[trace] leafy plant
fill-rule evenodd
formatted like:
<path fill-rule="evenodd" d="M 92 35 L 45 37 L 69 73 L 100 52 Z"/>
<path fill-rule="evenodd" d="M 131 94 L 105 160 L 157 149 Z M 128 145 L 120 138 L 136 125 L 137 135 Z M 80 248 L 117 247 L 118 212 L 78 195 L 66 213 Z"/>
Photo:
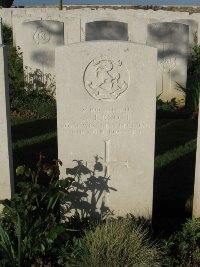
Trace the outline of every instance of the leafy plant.
<path fill-rule="evenodd" d="M 189 110 L 193 112 L 198 110 L 199 105 L 200 89 L 200 46 L 197 42 L 197 33 L 195 33 L 194 36 L 194 45 L 188 59 L 188 72 L 187 70 L 188 78 L 186 87 L 184 87 L 177 83 L 177 89 L 185 93 L 186 97 L 185 107 Z"/>
<path fill-rule="evenodd" d="M 0 237 L 0 259 L 10 262 L 11 266 L 30 266 L 38 260 L 45 262 L 51 261 L 54 267 L 58 263 L 59 257 L 59 251 L 64 247 L 67 251 L 67 246 L 69 238 L 69 230 L 65 224 L 60 222 L 59 205 L 62 198 L 68 194 L 68 191 L 73 179 L 69 178 L 61 180 L 58 179 L 59 171 L 59 164 L 62 163 L 58 160 L 53 162 L 52 164 L 45 162 L 45 158 L 41 153 L 37 165 L 36 170 L 32 170 L 25 166 L 19 166 L 16 171 L 21 180 L 18 184 L 19 192 L 10 200 L 0 201 L 4 205 L 3 216 L 1 220 Z M 22 265 L 16 265 L 16 262 L 21 262 Z M 7 250 L 7 253 L 2 253 Z"/>
<path fill-rule="evenodd" d="M 7 263 L 14 267 L 17 266 L 16 255 L 14 254 L 14 250 L 12 244 L 12 243 L 7 232 L 3 229 L 2 225 L 0 223 L 0 254 L 5 255 L 3 261 L 5 265 Z M 20 265 L 20 256 L 19 258 L 19 267 Z"/>
<path fill-rule="evenodd" d="M 0 0 L 0 6 L 2 6 L 4 8 L 10 8 L 12 5 L 14 1 L 15 0 Z"/>
<path fill-rule="evenodd" d="M 178 89 L 182 91 L 186 94 L 185 107 L 189 110 L 193 112 L 198 110 L 199 106 L 200 88 L 200 79 L 197 77 L 192 77 L 187 83 L 187 88 L 184 87 L 177 83 L 178 87 Z"/>
<path fill-rule="evenodd" d="M 22 54 L 19 47 L 17 48 L 13 46 L 12 29 L 12 28 L 4 24 L 3 25 L 3 43 L 7 45 L 8 53 L 8 73 L 9 79 L 10 99 L 11 103 L 18 95 L 20 90 L 24 89 L 24 80 L 23 63 Z"/>
<path fill-rule="evenodd" d="M 3 32 L 3 44 L 8 45 L 12 45 L 13 43 L 13 39 L 12 28 L 9 26 L 5 24 L 4 23 L 2 28 Z"/>
<path fill-rule="evenodd" d="M 173 98 L 169 101 L 164 101 L 160 98 L 161 96 L 161 94 L 159 94 L 156 98 L 156 107 L 157 111 L 171 112 L 177 110 L 178 106 L 175 98 Z"/>
<path fill-rule="evenodd" d="M 159 247 L 154 243 L 150 239 L 147 232 L 142 225 L 135 224 L 129 219 L 125 219 L 121 218 L 117 220 L 110 220 L 105 223 L 96 227 L 94 231 L 87 231 L 84 238 L 75 240 L 74 254 L 76 258 L 77 266 L 85 267 L 86 266 L 91 267 L 95 266 L 102 267 L 107 267 L 136 266 L 162 266 L 162 262 L 161 257 L 163 256 Z"/>
<path fill-rule="evenodd" d="M 171 236 L 168 240 L 165 240 L 165 244 L 166 250 L 167 250 L 170 257 L 169 266 L 177 266 L 192 267 L 196 267 L 200 266 L 200 218 L 197 219 L 193 218 L 195 219 L 190 219 L 183 225 L 182 230 L 177 232 Z"/>
<path fill-rule="evenodd" d="M 191 53 L 190 53 L 188 61 L 188 76 L 199 75 L 200 73 L 200 46 L 197 41 L 198 41 L 197 34 L 196 32 L 194 35 L 194 44 L 195 44 L 192 49 Z"/>
<path fill-rule="evenodd" d="M 38 89 L 28 90 L 22 89 L 18 90 L 18 95 L 12 98 L 11 103 L 11 111 L 18 116 L 23 117 L 27 117 L 48 118 L 52 118 L 56 117 L 56 101 L 53 95 L 50 93 L 44 88 L 42 89 Z"/>

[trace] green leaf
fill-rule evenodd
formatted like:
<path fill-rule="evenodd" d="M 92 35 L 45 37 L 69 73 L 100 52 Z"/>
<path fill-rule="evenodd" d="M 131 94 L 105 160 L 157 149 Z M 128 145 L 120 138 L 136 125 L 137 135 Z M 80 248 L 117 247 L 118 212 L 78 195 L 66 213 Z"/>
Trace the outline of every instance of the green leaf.
<path fill-rule="evenodd" d="M 12 244 L 8 235 L 6 231 L 5 232 L 1 225 L 0 223 L 0 246 L 4 252 L 5 254 L 5 256 L 7 260 L 11 265 L 12 267 L 16 267 L 15 257 L 14 252 L 12 245 Z"/>
<path fill-rule="evenodd" d="M 42 243 L 40 247 L 41 247 L 41 252 L 45 252 L 45 247 Z"/>
<path fill-rule="evenodd" d="M 66 178 L 68 179 L 63 179 L 58 181 L 59 186 L 63 188 L 68 188 L 74 180 L 73 178 Z"/>
<path fill-rule="evenodd" d="M 19 175 L 23 175 L 25 171 L 26 166 L 24 165 L 22 166 L 18 166 L 16 169 L 16 175 L 18 176 Z"/>
<path fill-rule="evenodd" d="M 31 175 L 31 170 L 28 168 L 26 168 L 24 173 L 26 177 L 30 177 Z"/>

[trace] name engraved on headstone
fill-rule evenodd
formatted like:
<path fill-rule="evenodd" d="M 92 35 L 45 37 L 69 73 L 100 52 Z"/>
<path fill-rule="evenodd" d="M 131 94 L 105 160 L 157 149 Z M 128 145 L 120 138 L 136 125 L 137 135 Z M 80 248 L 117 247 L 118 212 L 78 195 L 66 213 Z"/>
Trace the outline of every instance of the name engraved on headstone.
<path fill-rule="evenodd" d="M 145 133 L 146 129 L 150 129 L 150 125 L 146 123 L 139 122 L 135 122 L 133 114 L 133 109 L 129 107 L 122 108 L 118 109 L 117 108 L 105 109 L 84 107 L 79 111 L 82 116 L 79 123 L 75 122 L 66 122 L 64 127 L 68 132 L 69 134 L 84 135 L 120 135 L 127 134 L 136 135 L 140 135 Z"/>
<path fill-rule="evenodd" d="M 129 79 L 130 81 L 128 70 L 121 60 L 117 60 L 106 56 L 102 56 L 93 60 L 88 65 L 85 70 L 83 79 L 85 88 L 90 95 L 94 98 L 98 100 L 109 100 L 114 101 L 124 94 L 128 88 L 129 84 Z"/>

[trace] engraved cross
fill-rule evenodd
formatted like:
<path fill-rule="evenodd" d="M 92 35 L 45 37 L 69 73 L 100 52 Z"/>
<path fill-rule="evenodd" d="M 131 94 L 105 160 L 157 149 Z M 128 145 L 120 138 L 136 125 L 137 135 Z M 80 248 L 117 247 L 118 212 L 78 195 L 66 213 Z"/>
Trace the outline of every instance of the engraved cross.
<path fill-rule="evenodd" d="M 105 167 L 106 165 L 105 172 L 105 176 L 110 176 L 110 167 L 114 165 L 117 166 L 119 165 L 124 166 L 127 168 L 128 168 L 128 160 L 122 161 L 110 161 L 110 145 L 111 141 L 110 140 L 106 140 L 105 142 L 104 140 L 104 149 L 105 147 L 104 154 L 104 161 L 102 163 Z M 95 162 L 90 162 L 86 161 L 86 166 L 87 166 L 89 162 L 89 164 L 93 164 Z"/>
<path fill-rule="evenodd" d="M 103 141 L 105 142 L 105 151 L 104 160 L 103 164 L 106 165 L 105 176 L 110 176 L 110 166 L 115 165 L 119 166 L 117 165 L 126 166 L 124 167 L 128 168 L 128 160 L 122 161 L 110 161 L 110 140 Z"/>

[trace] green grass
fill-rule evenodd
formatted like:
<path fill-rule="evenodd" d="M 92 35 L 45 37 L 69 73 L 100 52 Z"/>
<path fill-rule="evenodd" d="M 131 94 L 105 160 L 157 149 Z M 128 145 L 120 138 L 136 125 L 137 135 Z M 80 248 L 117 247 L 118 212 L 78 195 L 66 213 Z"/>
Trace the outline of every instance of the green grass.
<path fill-rule="evenodd" d="M 189 215 L 185 211 L 185 203 L 192 193 L 193 195 L 195 163 L 197 126 L 197 119 L 159 119 L 156 123 L 155 165 L 154 182 L 154 217 L 157 228 L 162 228 L 163 222 L 166 226 L 167 221 L 170 218 L 181 220 Z M 56 119 L 27 120 L 23 119 L 12 119 L 12 134 L 13 146 L 14 166 L 16 167 L 22 164 L 34 165 L 35 161 L 39 154 L 40 151 L 47 155 L 50 159 L 57 158 L 57 144 Z M 169 221 L 168 226 L 171 227 Z"/>
<path fill-rule="evenodd" d="M 197 126 L 197 119 L 178 119 L 174 120 L 158 120 L 156 124 L 156 133 L 155 156 L 154 188 L 154 218 L 157 230 L 165 227 L 171 230 L 174 224 L 184 221 L 184 218 L 191 215 L 186 212 L 185 207 L 186 202 L 193 193 L 195 169 L 196 146 Z"/>
<path fill-rule="evenodd" d="M 25 119 L 19 119 L 13 118 L 11 122 L 12 124 L 12 131 L 13 153 L 14 165 L 15 169 L 18 165 L 24 164 L 28 164 L 30 166 L 34 165 L 39 154 L 41 152 L 48 156 L 49 159 L 57 158 L 57 133 L 56 131 L 57 127 L 56 123 L 56 119 L 38 119 L 40 120 L 33 119 L 29 120 Z"/>

